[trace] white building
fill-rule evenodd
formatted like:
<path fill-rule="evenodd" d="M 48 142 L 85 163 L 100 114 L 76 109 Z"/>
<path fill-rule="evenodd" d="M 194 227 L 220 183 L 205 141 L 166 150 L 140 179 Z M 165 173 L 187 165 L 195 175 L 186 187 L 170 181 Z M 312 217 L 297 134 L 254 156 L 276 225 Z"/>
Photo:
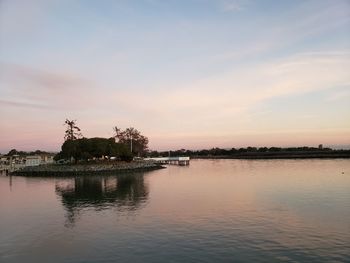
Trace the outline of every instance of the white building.
<path fill-rule="evenodd" d="M 43 164 L 50 164 L 54 163 L 54 155 L 43 155 L 42 157 L 41 155 L 41 160 Z"/>
<path fill-rule="evenodd" d="M 7 164 L 8 164 L 8 162 L 7 157 L 1 156 L 0 159 L 0 164 L 4 165 Z"/>
<path fill-rule="evenodd" d="M 27 156 L 26 159 L 25 166 L 36 166 L 40 165 L 41 161 L 41 157 L 39 156 Z"/>

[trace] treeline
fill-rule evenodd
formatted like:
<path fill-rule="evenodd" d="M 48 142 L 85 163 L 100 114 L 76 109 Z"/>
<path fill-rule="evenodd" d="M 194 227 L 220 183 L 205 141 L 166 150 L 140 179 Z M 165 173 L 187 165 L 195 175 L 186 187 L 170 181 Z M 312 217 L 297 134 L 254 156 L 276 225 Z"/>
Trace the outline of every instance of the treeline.
<path fill-rule="evenodd" d="M 66 140 L 63 144 L 60 152 L 53 158 L 57 161 L 62 159 L 67 160 L 73 158 L 75 162 L 82 160 L 87 161 L 96 158 L 106 157 L 107 158 L 115 157 L 123 161 L 131 161 L 133 157 L 131 152 L 128 147 L 128 146 L 122 143 L 117 143 L 114 138 L 79 138 L 81 139 L 70 140 Z"/>
<path fill-rule="evenodd" d="M 12 156 L 16 155 L 20 156 L 37 155 L 49 155 L 53 154 L 45 151 L 43 151 L 39 150 L 26 152 L 27 151 L 19 151 L 15 149 L 10 150 L 7 154 L 4 155 L 7 156 Z"/>
<path fill-rule="evenodd" d="M 350 150 L 334 150 L 330 148 L 312 147 L 302 146 L 304 147 L 289 147 L 285 148 L 279 147 L 257 147 L 235 148 L 228 149 L 216 148 L 200 150 L 188 150 L 184 149 L 173 151 L 153 151 L 149 152 L 149 157 L 172 156 L 179 156 L 202 157 L 236 157 L 263 156 L 279 156 L 302 155 L 309 155 L 340 153 L 350 153 Z"/>

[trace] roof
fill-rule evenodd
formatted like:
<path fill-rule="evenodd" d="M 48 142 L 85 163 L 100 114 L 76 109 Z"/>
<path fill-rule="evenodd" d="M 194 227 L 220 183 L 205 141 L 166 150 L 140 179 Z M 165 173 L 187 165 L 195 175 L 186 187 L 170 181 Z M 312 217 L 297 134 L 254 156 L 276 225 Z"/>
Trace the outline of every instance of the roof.
<path fill-rule="evenodd" d="M 26 159 L 39 159 L 42 157 L 38 156 L 26 156 Z"/>

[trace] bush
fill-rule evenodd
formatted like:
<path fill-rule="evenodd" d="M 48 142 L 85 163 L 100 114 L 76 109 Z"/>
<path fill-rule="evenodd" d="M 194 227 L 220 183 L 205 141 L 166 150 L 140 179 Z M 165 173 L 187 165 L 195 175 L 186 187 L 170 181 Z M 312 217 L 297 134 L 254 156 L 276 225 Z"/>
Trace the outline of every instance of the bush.
<path fill-rule="evenodd" d="M 116 157 L 122 160 L 127 161 L 132 161 L 132 155 L 129 149 L 123 144 L 115 142 L 114 138 L 80 138 L 82 139 L 70 140 L 66 140 L 63 144 L 61 148 L 62 150 L 54 158 L 56 161 L 62 159 L 70 159 L 73 157 L 76 162 L 80 160 L 89 161 L 87 160 L 94 158 L 109 157 Z"/>

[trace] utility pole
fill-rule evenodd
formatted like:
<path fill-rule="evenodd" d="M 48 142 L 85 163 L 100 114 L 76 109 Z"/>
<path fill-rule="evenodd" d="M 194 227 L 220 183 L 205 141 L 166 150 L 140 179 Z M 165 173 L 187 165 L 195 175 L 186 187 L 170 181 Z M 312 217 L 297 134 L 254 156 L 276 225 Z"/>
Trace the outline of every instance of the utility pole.
<path fill-rule="evenodd" d="M 131 144 L 130 142 L 131 154 L 132 152 L 132 146 L 133 148 L 132 141 L 132 134 L 131 137 Z"/>

